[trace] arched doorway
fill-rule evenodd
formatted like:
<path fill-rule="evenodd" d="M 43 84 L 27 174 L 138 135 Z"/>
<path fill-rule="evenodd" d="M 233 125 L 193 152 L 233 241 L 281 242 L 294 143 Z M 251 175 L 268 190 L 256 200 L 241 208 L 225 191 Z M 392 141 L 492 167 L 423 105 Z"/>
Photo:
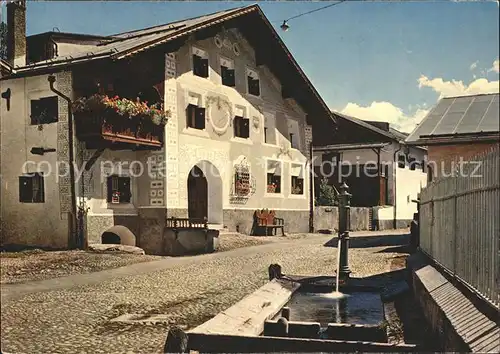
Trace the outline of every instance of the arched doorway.
<path fill-rule="evenodd" d="M 206 217 L 208 218 L 208 183 L 206 178 L 202 170 L 198 166 L 194 166 L 191 170 L 188 176 L 188 214 L 189 218 L 195 218 L 202 219 Z"/>
<path fill-rule="evenodd" d="M 196 164 L 189 173 L 187 181 L 188 207 L 188 214 L 190 218 L 202 218 L 207 217 L 209 223 L 218 224 L 223 224 L 223 185 L 221 176 L 218 169 L 211 163 L 204 160 Z"/>

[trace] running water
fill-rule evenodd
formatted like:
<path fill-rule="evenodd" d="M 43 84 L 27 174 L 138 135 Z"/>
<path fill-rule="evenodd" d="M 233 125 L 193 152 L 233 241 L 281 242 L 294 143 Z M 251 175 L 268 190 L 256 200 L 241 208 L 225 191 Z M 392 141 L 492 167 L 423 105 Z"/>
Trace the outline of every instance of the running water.
<path fill-rule="evenodd" d="M 331 297 L 336 298 L 343 298 L 345 295 L 339 291 L 340 273 L 340 262 L 341 250 L 340 235 L 339 238 L 337 246 L 338 253 L 337 256 L 337 269 L 336 282 L 335 293 L 334 291 L 331 295 Z"/>

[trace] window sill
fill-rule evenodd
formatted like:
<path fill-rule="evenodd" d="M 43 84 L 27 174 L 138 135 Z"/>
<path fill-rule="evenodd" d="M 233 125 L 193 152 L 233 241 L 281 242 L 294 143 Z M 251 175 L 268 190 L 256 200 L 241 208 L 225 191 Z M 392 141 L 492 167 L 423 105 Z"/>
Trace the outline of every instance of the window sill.
<path fill-rule="evenodd" d="M 189 128 L 184 128 L 182 131 L 183 134 L 196 136 L 201 137 L 209 138 L 210 137 L 208 131 L 207 133 L 206 129 L 198 129 L 187 127 Z"/>
<path fill-rule="evenodd" d="M 240 143 L 249 145 L 253 145 L 253 141 L 249 138 L 233 137 L 229 140 L 232 142 Z"/>
<path fill-rule="evenodd" d="M 115 203 L 105 202 L 104 207 L 106 207 L 108 209 L 134 209 L 135 211 L 135 205 L 132 203 Z"/>
<path fill-rule="evenodd" d="M 289 194 L 288 197 L 292 199 L 306 199 L 306 194 L 304 193 L 302 194 Z"/>
<path fill-rule="evenodd" d="M 264 197 L 275 198 L 284 198 L 284 194 L 282 193 L 270 193 L 266 192 L 264 195 Z"/>
<path fill-rule="evenodd" d="M 280 146 L 276 144 L 266 143 L 267 142 L 262 142 L 262 145 L 266 146 L 271 147 L 279 148 Z"/>

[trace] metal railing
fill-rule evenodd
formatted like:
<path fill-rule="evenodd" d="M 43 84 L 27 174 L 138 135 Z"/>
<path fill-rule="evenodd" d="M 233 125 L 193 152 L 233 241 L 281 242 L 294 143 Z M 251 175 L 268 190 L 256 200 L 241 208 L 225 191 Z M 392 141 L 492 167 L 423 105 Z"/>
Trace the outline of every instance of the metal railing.
<path fill-rule="evenodd" d="M 420 248 L 429 256 L 457 279 L 469 287 L 499 309 L 500 302 L 500 251 L 499 247 L 500 229 L 500 149 L 495 150 L 479 155 L 455 169 L 454 175 L 439 179 L 429 184 L 420 194 Z"/>

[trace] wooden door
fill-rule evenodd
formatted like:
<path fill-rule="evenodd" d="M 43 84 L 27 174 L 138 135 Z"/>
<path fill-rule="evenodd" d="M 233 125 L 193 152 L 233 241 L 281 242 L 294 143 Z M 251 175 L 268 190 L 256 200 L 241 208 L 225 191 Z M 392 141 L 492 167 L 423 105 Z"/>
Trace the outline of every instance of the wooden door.
<path fill-rule="evenodd" d="M 208 217 L 208 190 L 207 181 L 203 173 L 199 168 L 195 166 L 189 174 L 188 179 L 188 214 L 189 218 L 204 219 L 202 218 Z"/>

